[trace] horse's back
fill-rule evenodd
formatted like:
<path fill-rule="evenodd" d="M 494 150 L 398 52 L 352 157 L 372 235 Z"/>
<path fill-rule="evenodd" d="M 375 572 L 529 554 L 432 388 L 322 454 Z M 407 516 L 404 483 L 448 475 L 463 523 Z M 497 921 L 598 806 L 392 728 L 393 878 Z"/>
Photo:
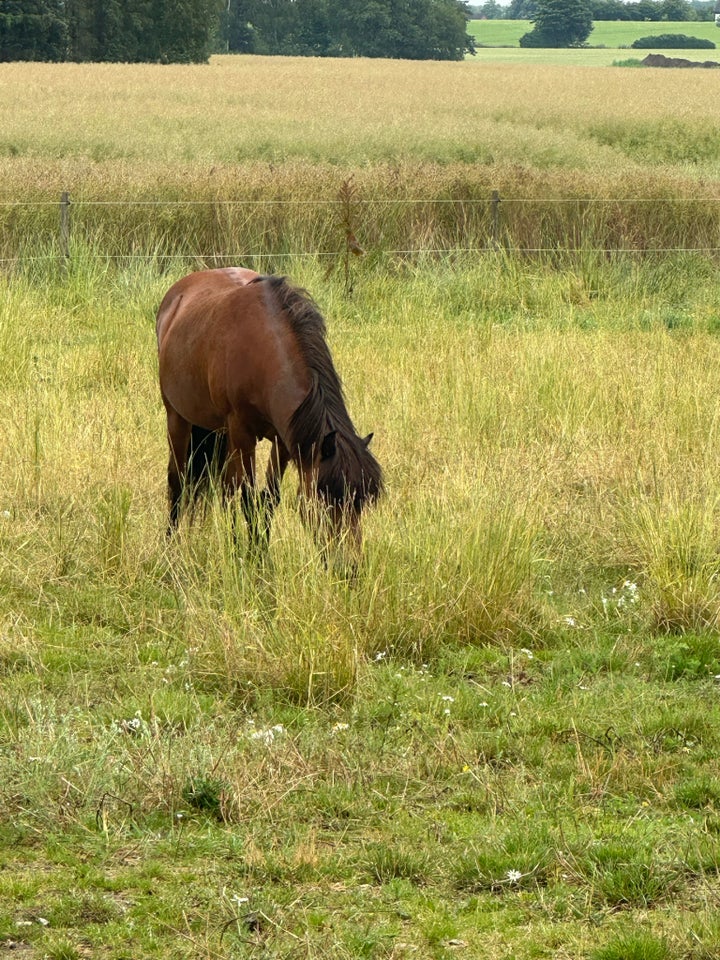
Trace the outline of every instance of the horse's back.
<path fill-rule="evenodd" d="M 208 308 L 212 306 L 217 310 L 217 304 L 230 300 L 235 291 L 261 279 L 261 275 L 250 269 L 239 267 L 228 267 L 194 272 L 184 277 L 172 285 L 165 295 L 158 310 L 156 328 L 159 344 L 179 313 L 185 317 L 196 312 L 198 320 L 208 317 Z"/>
<path fill-rule="evenodd" d="M 244 268 L 232 267 L 197 272 L 182 278 L 169 289 L 159 308 L 157 320 L 160 383 L 165 402 L 190 422 L 211 429 L 217 429 L 225 423 L 230 411 L 244 411 L 248 421 L 258 431 L 264 430 L 267 422 L 276 423 L 278 416 L 278 404 L 298 406 L 310 386 L 310 379 L 299 358 L 298 348 L 290 327 L 268 297 L 261 275 Z"/>

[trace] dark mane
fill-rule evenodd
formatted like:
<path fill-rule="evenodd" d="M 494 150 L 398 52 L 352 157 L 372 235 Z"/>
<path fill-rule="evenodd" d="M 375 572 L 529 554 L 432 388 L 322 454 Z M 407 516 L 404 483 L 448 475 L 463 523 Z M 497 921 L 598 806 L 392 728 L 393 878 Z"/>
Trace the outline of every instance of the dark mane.
<path fill-rule="evenodd" d="M 325 498 L 335 503 L 345 503 L 349 496 L 360 510 L 365 499 L 375 499 L 382 491 L 382 471 L 364 440 L 358 437 L 346 407 L 341 380 L 335 368 L 326 339 L 326 325 L 317 305 L 306 291 L 292 286 L 281 276 L 264 277 L 270 304 L 284 315 L 297 340 L 301 354 L 311 372 L 312 386 L 307 396 L 295 411 L 290 421 L 291 445 L 303 462 L 307 463 L 316 457 L 326 434 L 335 432 L 337 455 L 319 464 L 318 489 Z"/>

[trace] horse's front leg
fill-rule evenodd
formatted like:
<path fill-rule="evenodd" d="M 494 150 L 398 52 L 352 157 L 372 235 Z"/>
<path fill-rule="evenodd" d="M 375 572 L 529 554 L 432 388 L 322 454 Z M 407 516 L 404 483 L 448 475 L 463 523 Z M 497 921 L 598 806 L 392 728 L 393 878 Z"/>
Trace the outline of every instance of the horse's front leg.
<path fill-rule="evenodd" d="M 250 554 L 255 555 L 263 544 L 260 533 L 259 508 L 255 485 L 255 452 L 256 438 L 246 430 L 230 421 L 228 425 L 228 456 L 223 477 L 223 490 L 226 501 L 231 502 L 239 494 L 243 512 L 248 528 Z"/>
<path fill-rule="evenodd" d="M 168 536 L 177 528 L 179 519 L 183 490 L 183 482 L 187 467 L 187 460 L 191 429 L 191 425 L 166 403 L 167 419 L 167 429 L 169 449 L 169 458 L 167 475 L 168 481 L 169 515 Z"/>
<path fill-rule="evenodd" d="M 274 512 L 279 504 L 281 497 L 281 484 L 284 473 L 290 460 L 290 455 L 285 445 L 279 438 L 275 438 L 272 443 L 272 447 L 266 473 L 266 485 L 263 493 L 261 506 L 262 510 L 263 534 L 266 545 L 269 544 L 271 524 Z"/>

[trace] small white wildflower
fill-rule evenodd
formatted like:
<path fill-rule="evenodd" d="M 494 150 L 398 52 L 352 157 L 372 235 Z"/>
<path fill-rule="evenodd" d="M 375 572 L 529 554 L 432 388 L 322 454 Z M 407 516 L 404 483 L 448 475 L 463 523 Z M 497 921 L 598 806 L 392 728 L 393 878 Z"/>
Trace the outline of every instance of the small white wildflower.
<path fill-rule="evenodd" d="M 532 651 L 530 649 L 526 648 L 522 648 L 521 651 L 526 657 L 530 660 L 534 659 L 534 655 Z"/>
<path fill-rule="evenodd" d="M 449 716 L 451 713 L 450 709 L 445 709 L 444 712 L 445 715 Z"/>
<path fill-rule="evenodd" d="M 349 729 L 349 724 L 344 722 L 337 722 L 331 729 L 331 734 L 334 735 L 338 733 Z"/>
<path fill-rule="evenodd" d="M 581 684 L 579 684 L 578 687 L 581 690 L 586 691 L 590 688 L 588 686 Z"/>
<path fill-rule="evenodd" d="M 455 698 L 453 696 L 449 695 L 442 695 L 441 697 L 442 701 L 446 702 L 453 703 L 455 702 Z"/>
<path fill-rule="evenodd" d="M 2 515 L 3 519 L 10 519 L 11 517 L 11 512 L 6 509 L 2 511 Z"/>
<path fill-rule="evenodd" d="M 248 897 L 242 897 L 236 894 L 229 899 L 238 905 L 246 904 L 250 901 Z"/>
<path fill-rule="evenodd" d="M 519 870 L 511 869 L 507 871 L 506 877 L 509 882 L 514 884 L 519 882 L 522 878 L 522 874 Z"/>
<path fill-rule="evenodd" d="M 502 680 L 502 685 L 509 688 L 513 685 L 508 680 L 504 680 L 503 682 Z"/>
<path fill-rule="evenodd" d="M 24 920 L 18 920 L 20 921 L 16 921 L 16 926 L 19 927 L 27 927 L 32 926 L 32 921 Z"/>
<path fill-rule="evenodd" d="M 250 740 L 258 741 L 268 745 L 273 743 L 277 735 L 281 735 L 286 731 L 282 724 L 277 724 L 272 727 L 267 729 L 253 731 L 250 735 Z"/>
<path fill-rule="evenodd" d="M 376 654 L 374 658 L 375 662 L 379 662 L 385 659 L 387 655 L 387 651 L 381 651 Z"/>
<path fill-rule="evenodd" d="M 577 623 L 574 617 L 570 616 L 564 616 L 564 622 L 567 626 L 572 627 L 576 627 Z"/>
<path fill-rule="evenodd" d="M 49 926 L 50 924 L 49 920 L 43 917 L 38 917 L 36 922 L 42 926 Z"/>
<path fill-rule="evenodd" d="M 479 703 L 478 706 L 481 707 L 485 708 L 489 706 L 489 705 L 487 702 L 483 701 Z"/>

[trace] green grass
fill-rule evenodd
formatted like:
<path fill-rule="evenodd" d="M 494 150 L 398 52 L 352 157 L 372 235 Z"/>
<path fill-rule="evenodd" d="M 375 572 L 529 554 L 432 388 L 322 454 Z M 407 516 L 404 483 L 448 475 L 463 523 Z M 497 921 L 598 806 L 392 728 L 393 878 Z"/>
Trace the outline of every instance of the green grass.
<path fill-rule="evenodd" d="M 374 448 L 387 473 L 388 496 L 365 520 L 365 564 L 352 587 L 324 568 L 294 506 L 294 478 L 288 477 L 268 564 L 256 569 L 233 552 L 230 526 L 217 508 L 169 544 L 164 537 L 164 427 L 156 380 L 151 310 L 174 277 L 145 262 L 116 269 L 79 252 L 62 275 L 27 266 L 4 278 L 0 317 L 4 435 L 0 465 L 0 944 L 36 957 L 309 957 L 538 958 L 712 957 L 720 945 L 715 905 L 720 864 L 718 640 L 716 374 L 719 360 L 717 273 L 697 259 L 575 258 L 572 268 L 489 255 L 438 268 L 364 262 L 353 267 L 354 294 L 346 298 L 343 279 L 306 260 L 293 260 L 287 271 L 319 299 L 358 429 L 375 431 Z"/>
<path fill-rule="evenodd" d="M 476 65 L 511 64 L 528 67 L 546 65 L 569 67 L 583 67 L 634 66 L 650 52 L 660 52 L 668 56 L 676 56 L 699 61 L 713 60 L 720 61 L 718 50 L 631 50 L 633 41 L 642 37 L 673 33 L 709 40 L 720 46 L 720 32 L 713 22 L 642 22 L 596 21 L 584 47 L 564 49 L 525 49 L 519 47 L 519 38 L 533 28 L 531 21 L 494 20 L 480 21 L 469 21 L 468 31 L 475 39 L 478 46 L 477 54 L 465 60 Z"/>

